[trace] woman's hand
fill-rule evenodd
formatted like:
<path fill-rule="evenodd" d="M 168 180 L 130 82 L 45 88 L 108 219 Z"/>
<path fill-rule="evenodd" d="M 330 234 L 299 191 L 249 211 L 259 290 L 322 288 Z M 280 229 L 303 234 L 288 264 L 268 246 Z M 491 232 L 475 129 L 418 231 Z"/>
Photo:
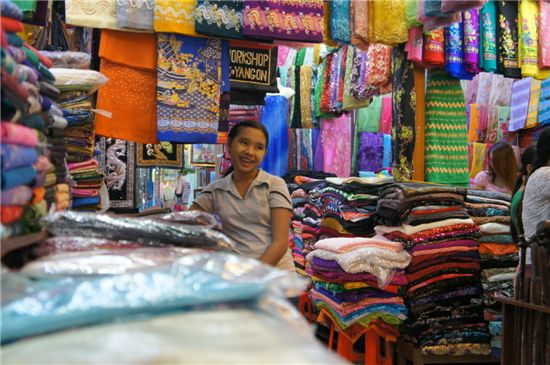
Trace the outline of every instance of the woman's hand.
<path fill-rule="evenodd" d="M 260 257 L 259 260 L 271 265 L 276 266 L 277 264 L 285 254 L 288 248 L 288 243 L 289 231 L 291 216 L 291 210 L 284 208 L 271 208 L 271 226 L 272 242 Z"/>

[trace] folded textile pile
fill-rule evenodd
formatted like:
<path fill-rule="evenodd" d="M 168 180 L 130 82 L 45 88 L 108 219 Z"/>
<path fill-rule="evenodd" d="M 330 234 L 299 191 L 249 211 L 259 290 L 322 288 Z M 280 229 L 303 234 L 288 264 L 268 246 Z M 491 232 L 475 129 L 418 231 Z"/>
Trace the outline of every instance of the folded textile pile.
<path fill-rule="evenodd" d="M 403 297 L 399 293 L 406 284 L 406 276 L 403 270 L 410 263 L 410 256 L 403 248 L 402 244 L 381 238 L 340 237 L 319 240 L 306 258 L 311 267 L 314 286 L 311 292 L 312 301 L 320 311 L 318 320 L 322 323 L 335 323 L 345 335 L 354 342 L 373 325 L 376 327 L 381 325 L 393 329 L 389 332 L 397 333 L 397 327 L 407 318 L 407 311 Z"/>
<path fill-rule="evenodd" d="M 0 195 L 1 213 L 1 237 L 6 238 L 39 231 L 41 227 L 40 220 L 46 213 L 50 204 L 56 199 L 48 192 L 55 188 L 58 177 L 63 178 L 63 160 L 53 159 L 55 167 L 48 157 L 52 157 L 52 150 L 49 138 L 51 131 L 58 126 L 66 125 L 66 120 L 60 116 L 54 101 L 59 92 L 54 86 L 54 77 L 50 71 L 51 61 L 39 52 L 24 42 L 16 33 L 23 31 L 22 12 L 13 2 L 4 0 L 0 3 L 2 11 L 1 47 L 0 51 L 1 67 L 1 116 L 2 121 L 0 126 L 1 142 L 1 191 Z"/>
<path fill-rule="evenodd" d="M 78 210 L 98 210 L 102 207 L 99 192 L 104 178 L 100 171 L 98 162 L 94 158 L 94 140 L 95 136 L 94 117 L 92 106 L 91 94 L 107 81 L 103 75 L 93 70 L 89 70 L 62 68 L 53 68 L 52 72 L 56 77 L 56 85 L 62 92 L 58 100 L 59 106 L 62 110 L 63 117 L 67 120 L 68 126 L 64 131 L 65 153 L 72 182 L 70 192 L 71 208 Z M 61 205 L 68 205 L 68 201 L 64 186 L 58 195 L 62 201 Z"/>
<path fill-rule="evenodd" d="M 406 268 L 407 288 L 405 295 L 410 317 L 402 330 L 406 338 L 414 344 L 425 354 L 445 355 L 486 354 L 490 353 L 490 337 L 486 323 L 483 317 L 482 289 L 480 281 L 480 262 L 478 250 L 478 239 L 480 235 L 478 227 L 467 215 L 463 203 L 467 192 L 463 188 L 417 183 L 404 183 L 390 186 L 382 191 L 377 208 L 380 222 L 388 222 L 386 226 L 378 225 L 375 229 L 377 236 L 401 243 L 411 256 L 410 265 Z"/>
<path fill-rule="evenodd" d="M 519 260 L 518 253 L 518 248 L 513 242 L 510 227 L 510 196 L 502 193 L 469 189 L 465 204 L 468 212 L 479 225 L 481 236 L 479 242 L 479 250 L 481 261 L 481 282 L 484 290 L 483 301 L 485 305 L 484 314 L 485 319 L 493 329 L 502 326 L 502 305 L 494 300 L 495 294 L 513 298 L 515 270 Z M 499 359 L 502 346 L 500 334 L 495 334 L 491 331 L 492 338 L 491 343 L 494 357 Z"/>

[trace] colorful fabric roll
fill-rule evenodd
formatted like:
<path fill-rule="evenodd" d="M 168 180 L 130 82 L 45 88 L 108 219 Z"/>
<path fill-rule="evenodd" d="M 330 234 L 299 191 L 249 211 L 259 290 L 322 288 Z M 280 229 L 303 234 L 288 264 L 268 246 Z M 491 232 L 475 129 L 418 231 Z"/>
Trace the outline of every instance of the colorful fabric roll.
<path fill-rule="evenodd" d="M 32 166 L 20 167 L 9 170 L 1 171 L 1 190 L 7 190 L 13 188 L 20 185 L 30 185 L 34 180 L 36 175 L 36 171 Z"/>
<path fill-rule="evenodd" d="M 437 29 L 424 34 L 424 59 L 426 63 L 430 66 L 435 67 L 444 67 L 445 63 L 444 31 L 443 29 Z"/>
<path fill-rule="evenodd" d="M 409 37 L 407 43 L 405 47 L 405 52 L 406 50 L 408 56 L 408 60 L 420 64 L 422 63 L 423 43 L 423 36 L 421 27 L 413 27 L 409 29 Z"/>
<path fill-rule="evenodd" d="M 33 148 L 10 144 L 3 143 L 0 147 L 1 147 L 1 165 L 3 170 L 7 170 L 19 167 L 30 166 L 36 162 L 38 158 L 38 152 Z"/>
<path fill-rule="evenodd" d="M 19 206 L 28 204 L 32 197 L 33 196 L 31 188 L 27 186 L 17 186 L 7 190 L 0 191 L 0 206 Z"/>
<path fill-rule="evenodd" d="M 521 77 L 518 59 L 518 1 L 497 1 L 497 7 L 498 25 L 497 29 L 498 43 L 498 69 L 504 76 L 512 78 L 517 78 Z"/>
<path fill-rule="evenodd" d="M 23 207 L 21 206 L 6 206 L 2 205 L 0 208 L 1 212 L 0 216 L 0 220 L 2 224 L 10 224 L 15 222 L 22 218 L 23 214 Z"/>
<path fill-rule="evenodd" d="M 482 8 L 480 12 L 481 27 L 480 32 L 481 45 L 480 52 L 480 67 L 489 72 L 493 72 L 497 70 L 497 43 L 496 32 L 497 28 L 496 5 L 496 1 L 488 1 Z"/>
<path fill-rule="evenodd" d="M 464 60 L 463 38 L 464 34 L 462 21 L 456 22 L 445 28 L 445 70 L 453 77 L 461 79 L 471 79 L 472 75 L 466 72 Z"/>
<path fill-rule="evenodd" d="M 426 181 L 448 184 L 467 186 L 469 181 L 467 132 L 464 98 L 460 82 L 439 70 L 429 70 L 426 97 Z"/>

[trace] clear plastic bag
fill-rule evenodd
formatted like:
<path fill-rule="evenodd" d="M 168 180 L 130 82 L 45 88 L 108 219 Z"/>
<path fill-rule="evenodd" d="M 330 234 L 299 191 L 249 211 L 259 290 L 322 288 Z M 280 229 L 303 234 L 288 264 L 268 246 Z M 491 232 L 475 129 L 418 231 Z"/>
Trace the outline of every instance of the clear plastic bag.
<path fill-rule="evenodd" d="M 80 276 L 99 275 L 111 275 L 122 274 L 156 267 L 171 264 L 180 257 L 191 254 L 196 254 L 202 250 L 173 247 L 141 247 L 143 248 L 112 250 L 99 250 L 91 252 L 79 252 L 61 253 L 41 258 L 28 263 L 19 271 L 24 275 L 34 278 L 45 278 L 47 279 Z"/>
<path fill-rule="evenodd" d="M 3 277 L 2 296 L 10 297 L 15 299 L 2 305 L 2 343 L 30 336 L 77 326 L 88 325 L 111 320 L 115 318 L 135 315 L 158 314 L 170 310 L 211 303 L 225 303 L 256 300 L 265 293 L 295 293 L 304 290 L 304 284 L 297 276 L 264 264 L 257 260 L 220 252 L 208 252 L 182 257 L 170 266 L 134 273 L 101 277 L 41 281 L 33 288 L 31 283 L 27 290 L 18 290 L 19 297 L 3 292 L 11 287 L 9 281 L 20 280 L 21 275 L 13 274 Z"/>
<path fill-rule="evenodd" d="M 64 68 L 51 68 L 50 72 L 54 75 L 55 79 L 54 85 L 61 91 L 82 90 L 90 94 L 94 93 L 97 89 L 108 81 L 108 78 L 99 72 L 92 70 L 88 70 Z"/>
<path fill-rule="evenodd" d="M 221 222 L 218 217 L 206 212 L 191 210 L 189 211 L 184 211 L 171 213 L 163 215 L 159 219 L 170 222 L 193 225 L 202 225 L 211 228 L 221 230 Z"/>
<path fill-rule="evenodd" d="M 168 222 L 153 219 L 126 217 L 120 217 L 103 214 L 68 211 L 51 214 L 44 218 L 47 230 L 54 235 L 63 236 L 80 236 L 118 240 L 129 240 L 153 245 L 162 244 L 171 244 L 175 246 L 206 249 L 229 250 L 233 249 L 236 245 L 234 241 L 222 233 L 203 226 L 194 226 Z"/>
<path fill-rule="evenodd" d="M 118 241 L 104 239 L 81 237 L 71 237 L 59 236 L 50 238 L 33 246 L 31 249 L 31 253 L 34 258 L 38 258 L 54 254 L 86 251 L 119 249 L 133 249 L 145 247 L 143 243 L 120 240 Z"/>
<path fill-rule="evenodd" d="M 52 67 L 57 68 L 86 69 L 90 68 L 91 56 L 88 54 L 83 52 L 65 51 L 46 51 L 42 50 L 41 53 L 48 58 L 54 63 Z"/>

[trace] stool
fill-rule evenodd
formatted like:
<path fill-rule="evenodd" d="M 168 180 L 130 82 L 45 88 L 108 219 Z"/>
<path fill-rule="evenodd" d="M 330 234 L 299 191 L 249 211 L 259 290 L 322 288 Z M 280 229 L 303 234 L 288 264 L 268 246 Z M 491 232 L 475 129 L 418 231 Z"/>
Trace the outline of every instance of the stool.
<path fill-rule="evenodd" d="M 313 312 L 313 306 L 308 291 L 304 291 L 299 297 L 298 305 L 298 309 L 307 321 L 311 323 L 315 322 L 315 315 Z"/>
<path fill-rule="evenodd" d="M 451 364 L 455 363 L 466 364 L 484 364 L 489 363 L 498 364 L 500 361 L 492 359 L 490 355 L 467 355 L 463 356 L 441 355 L 426 355 L 416 348 L 410 343 L 402 340 L 398 340 L 397 345 L 397 349 L 398 365 L 407 365 L 407 360 L 414 365 L 435 364 Z"/>
<path fill-rule="evenodd" d="M 339 335 L 337 339 L 336 352 L 341 356 L 354 363 L 363 360 L 365 365 L 393 365 L 393 359 L 390 341 L 380 336 L 373 330 L 369 330 L 364 334 L 365 342 L 365 347 L 364 354 L 358 354 L 353 351 L 353 347 L 354 343 L 350 341 L 345 335 Z M 330 329 L 328 347 L 333 350 L 335 331 L 336 333 L 336 325 L 332 322 Z M 382 354 L 381 347 L 381 339 L 384 343 L 384 354 Z"/>

